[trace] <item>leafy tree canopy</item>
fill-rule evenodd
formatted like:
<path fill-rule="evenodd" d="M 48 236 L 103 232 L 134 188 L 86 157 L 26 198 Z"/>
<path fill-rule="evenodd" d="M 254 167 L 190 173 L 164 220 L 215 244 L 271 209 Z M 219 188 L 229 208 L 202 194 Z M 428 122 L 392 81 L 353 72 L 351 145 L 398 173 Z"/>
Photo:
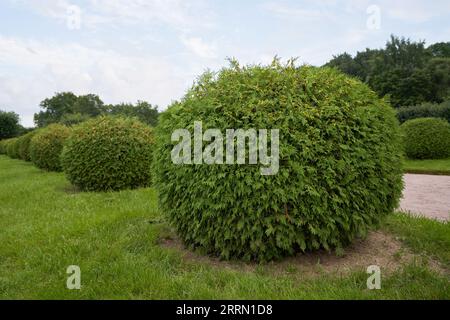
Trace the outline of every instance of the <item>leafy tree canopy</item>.
<path fill-rule="evenodd" d="M 19 115 L 14 112 L 8 112 L 0 110 L 0 140 L 14 137 L 20 134 L 23 129 L 21 125 L 19 123 Z"/>
<path fill-rule="evenodd" d="M 71 92 L 56 93 L 53 97 L 44 100 L 39 104 L 43 110 L 34 115 L 34 121 L 38 127 L 44 127 L 54 123 L 60 123 L 71 126 L 87 120 L 87 119 L 101 115 L 113 114 L 114 115 L 122 115 L 128 117 L 136 117 L 143 122 L 152 126 L 156 125 L 158 116 L 157 107 L 150 104 L 144 101 L 138 101 L 136 105 L 128 103 L 124 103 L 116 105 L 105 105 L 98 95 L 90 94 L 78 96 Z"/>
<path fill-rule="evenodd" d="M 325 65 L 334 67 L 349 75 L 356 77 L 365 82 L 381 96 L 390 96 L 392 105 L 396 107 L 419 104 L 425 102 L 441 102 L 449 98 L 450 88 L 449 74 L 450 66 L 450 42 L 434 44 L 426 48 L 424 41 L 414 42 L 408 39 L 391 36 L 384 49 L 368 49 L 357 53 L 353 58 L 350 54 L 344 53 L 336 56 Z"/>
<path fill-rule="evenodd" d="M 128 117 L 137 117 L 141 121 L 151 126 L 156 126 L 158 119 L 158 111 L 156 106 L 153 106 L 147 102 L 143 101 L 138 101 L 136 105 L 128 103 L 124 103 L 116 105 L 108 105 L 106 109 L 109 114 L 116 115 L 120 115 Z"/>

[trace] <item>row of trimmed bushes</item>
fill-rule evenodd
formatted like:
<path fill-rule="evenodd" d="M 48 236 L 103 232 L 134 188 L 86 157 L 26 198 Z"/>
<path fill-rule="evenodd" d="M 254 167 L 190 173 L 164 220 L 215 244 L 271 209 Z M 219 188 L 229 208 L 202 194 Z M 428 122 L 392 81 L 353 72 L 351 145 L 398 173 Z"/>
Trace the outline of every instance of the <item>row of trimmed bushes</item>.
<path fill-rule="evenodd" d="M 150 170 L 145 168 L 151 161 L 151 148 L 145 148 L 146 141 L 151 144 L 153 140 L 151 129 L 135 120 L 115 117 L 102 117 L 83 123 L 73 129 L 59 124 L 54 124 L 42 129 L 36 130 L 16 138 L 0 141 L 0 154 L 6 154 L 15 159 L 21 159 L 25 161 L 31 161 L 39 168 L 52 171 L 61 171 L 64 165 L 68 177 L 72 183 L 85 190 L 117 190 L 125 188 L 147 185 L 150 180 Z M 450 157 L 450 124 L 443 119 L 431 118 L 419 118 L 407 121 L 401 126 L 404 137 L 404 146 L 406 155 L 412 159 L 437 159 Z M 61 159 L 64 144 L 68 145 Z M 133 172 L 128 172 L 130 167 L 136 167 Z"/>
<path fill-rule="evenodd" d="M 271 260 L 296 253 L 323 248 L 340 250 L 354 239 L 364 234 L 397 206 L 402 189 L 401 138 L 394 110 L 366 85 L 333 69 L 306 66 L 298 67 L 291 61 L 283 66 L 276 60 L 269 66 L 241 66 L 233 60 L 231 66 L 218 72 L 204 74 L 180 102 L 176 102 L 164 112 L 153 136 L 152 129 L 133 119 L 102 117 L 93 119 L 69 129 L 50 127 L 44 131 L 38 130 L 30 141 L 30 156 L 32 161 L 49 169 L 62 168 L 71 182 L 84 190 L 116 190 L 148 185 L 151 179 L 158 191 L 161 208 L 186 244 L 224 258 Z M 268 163 L 237 165 L 214 165 L 202 164 L 182 165 L 173 163 L 171 157 L 174 147 L 181 141 L 171 141 L 174 129 L 187 128 L 192 135 L 194 121 L 202 121 L 204 130 L 217 127 L 223 134 L 228 129 L 280 129 L 279 148 L 272 147 L 275 137 L 269 134 L 270 146 L 266 151 L 268 158 L 279 150 L 279 171 L 273 175 L 262 175 L 261 170 Z M 52 153 L 63 149 L 59 158 Z M 49 166 L 58 160 L 60 166 Z M 204 152 L 213 152 L 206 147 Z"/>
<path fill-rule="evenodd" d="M 22 136 L 0 141 L 0 153 L 5 154 L 14 159 L 19 159 L 32 162 L 39 168 L 51 171 L 61 171 L 61 163 L 59 158 L 65 141 L 70 133 L 70 129 L 68 127 L 58 124 L 53 124 L 45 128 L 34 130 Z"/>
<path fill-rule="evenodd" d="M 418 118 L 441 118 L 446 120 L 450 123 L 450 99 L 440 104 L 426 103 L 420 105 L 414 106 L 409 106 L 401 107 L 397 109 L 397 117 L 401 124 L 407 121 Z"/>
<path fill-rule="evenodd" d="M 21 137 L 0 141 L 0 153 L 6 154 L 11 158 L 31 161 L 39 168 L 50 171 L 64 171 L 71 182 L 83 190 L 96 191 L 125 189 L 149 185 L 150 181 L 151 147 L 153 140 L 151 128 L 135 119 L 109 116 L 103 116 L 87 121 L 72 128 L 59 124 L 52 124 L 47 127 L 33 131 Z"/>
<path fill-rule="evenodd" d="M 324 248 L 340 250 L 354 239 L 363 235 L 397 207 L 402 189 L 402 149 L 400 129 L 393 109 L 366 85 L 330 68 L 297 67 L 291 62 L 284 66 L 276 61 L 269 66 L 254 66 L 242 67 L 233 61 L 230 68 L 225 68 L 217 73 L 205 73 L 180 102 L 176 102 L 162 114 L 154 136 L 151 128 L 134 119 L 110 117 L 95 118 L 71 128 L 56 125 L 34 132 L 27 149 L 24 138 L 2 142 L 2 149 L 12 157 L 21 157 L 19 151 L 22 147 L 35 164 L 48 170 L 63 170 L 71 182 L 83 190 L 117 190 L 149 185 L 152 179 L 158 191 L 161 208 L 186 244 L 223 258 L 270 260 L 301 252 Z M 186 165 L 174 164 L 171 158 L 174 147 L 180 142 L 172 141 L 172 135 L 175 129 L 188 128 L 192 134 L 194 121 L 202 121 L 203 129 L 217 128 L 221 133 L 231 128 L 279 129 L 279 172 L 274 175 L 262 175 L 260 168 L 267 165 L 216 165 L 200 164 Z M 404 123 L 405 132 L 411 124 Z M 270 146 L 272 155 L 277 148 Z M 205 147 L 204 153 L 213 151 Z"/>

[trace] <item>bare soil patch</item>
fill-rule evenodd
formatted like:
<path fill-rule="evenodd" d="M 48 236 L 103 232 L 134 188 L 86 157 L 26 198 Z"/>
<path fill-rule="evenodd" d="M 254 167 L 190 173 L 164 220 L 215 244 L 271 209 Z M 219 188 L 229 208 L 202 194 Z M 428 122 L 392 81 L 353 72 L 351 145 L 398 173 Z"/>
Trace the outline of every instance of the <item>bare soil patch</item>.
<path fill-rule="evenodd" d="M 334 252 L 320 251 L 301 254 L 278 261 L 260 264 L 254 262 L 224 261 L 216 257 L 206 256 L 186 248 L 180 239 L 173 235 L 167 235 L 160 240 L 160 246 L 180 252 L 186 262 L 207 264 L 214 267 L 234 270 L 244 272 L 261 272 L 274 275 L 299 275 L 303 277 L 312 277 L 327 274 L 335 274 L 344 275 L 356 271 L 365 272 L 370 265 L 379 265 L 383 273 L 388 274 L 400 269 L 404 265 L 415 261 L 421 263 L 427 261 L 430 268 L 441 274 L 448 274 L 447 270 L 441 266 L 438 262 L 420 255 L 411 253 L 400 241 L 390 234 L 382 231 L 373 231 L 364 239 L 358 239 L 353 244 L 346 248 L 343 255 L 337 256 Z"/>

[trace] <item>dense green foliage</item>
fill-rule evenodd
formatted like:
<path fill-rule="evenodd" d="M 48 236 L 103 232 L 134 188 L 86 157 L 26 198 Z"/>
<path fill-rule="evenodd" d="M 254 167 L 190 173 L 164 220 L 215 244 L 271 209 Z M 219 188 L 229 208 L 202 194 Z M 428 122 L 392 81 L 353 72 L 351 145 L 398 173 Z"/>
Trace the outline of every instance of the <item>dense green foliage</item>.
<path fill-rule="evenodd" d="M 110 190 L 116 190 L 146 186 L 150 185 L 153 142 L 152 128 L 132 118 L 103 116 L 88 121 L 74 127 L 73 133 L 67 142 L 62 155 L 62 161 L 65 173 L 70 181 L 75 185 L 84 190 L 93 190 L 97 191 Z"/>
<path fill-rule="evenodd" d="M 85 121 L 89 120 L 92 117 L 86 114 L 76 113 L 65 113 L 61 118 L 59 122 L 60 123 L 67 126 L 73 126 Z"/>
<path fill-rule="evenodd" d="M 40 130 L 32 137 L 29 149 L 31 161 L 39 168 L 51 171 L 59 171 L 62 169 L 61 164 L 60 157 L 64 143 L 70 134 L 71 130 L 66 126 L 58 124 L 53 124 Z"/>
<path fill-rule="evenodd" d="M 18 150 L 19 158 L 25 161 L 31 161 L 30 146 L 31 140 L 33 137 L 37 132 L 38 131 L 32 131 L 18 138 L 18 141 L 19 145 Z"/>
<path fill-rule="evenodd" d="M 17 159 L 19 158 L 18 149 L 18 138 L 12 138 L 5 141 L 5 149 L 6 153 L 10 158 Z"/>
<path fill-rule="evenodd" d="M 60 122 L 68 115 L 77 114 L 81 114 L 89 116 L 96 116 L 102 113 L 104 104 L 98 96 L 93 94 L 90 94 L 82 96 L 77 96 L 71 92 L 56 93 L 53 97 L 44 100 L 40 103 L 40 107 L 44 110 L 34 115 L 35 124 L 39 127 L 44 127 L 50 124 Z"/>
<path fill-rule="evenodd" d="M 19 117 L 16 113 L 12 112 L 8 112 L 0 110 L 0 140 L 5 139 L 11 138 L 16 136 L 21 133 L 20 132 L 22 128 L 19 123 Z"/>
<path fill-rule="evenodd" d="M 127 117 L 135 117 L 144 123 L 152 126 L 156 126 L 158 115 L 157 107 L 150 104 L 144 101 L 138 101 L 136 105 L 125 103 L 114 105 L 105 105 L 98 95 L 92 94 L 78 96 L 71 92 L 56 93 L 53 97 L 44 100 L 39 104 L 43 110 L 34 115 L 34 121 L 38 127 L 44 127 L 53 123 L 58 123 L 70 126 L 78 124 L 91 118 L 103 115 L 121 115 Z"/>
<path fill-rule="evenodd" d="M 242 67 L 233 61 L 230 68 L 223 69 L 218 73 L 205 73 L 180 103 L 175 103 L 161 115 L 157 129 L 154 166 L 161 207 L 185 243 L 224 258 L 271 260 L 300 251 L 335 248 L 339 250 L 356 237 L 364 235 L 368 229 L 396 207 L 402 189 L 401 172 L 401 152 L 399 128 L 393 109 L 365 85 L 330 68 L 297 67 L 291 62 L 284 66 L 275 61 L 269 67 L 257 66 Z M 218 128 L 224 135 L 226 129 L 280 129 L 280 170 L 276 175 L 262 176 L 258 165 L 210 165 L 204 164 L 188 165 L 172 164 L 171 153 L 177 142 L 170 141 L 174 129 L 187 128 L 191 133 L 194 121 L 202 121 L 203 129 Z"/>
<path fill-rule="evenodd" d="M 0 140 L 0 154 L 7 154 L 7 149 L 8 139 L 3 139 L 5 140 Z"/>
<path fill-rule="evenodd" d="M 397 117 L 401 123 L 405 122 L 405 121 L 417 118 L 441 118 L 446 119 L 450 124 L 450 99 L 440 104 L 427 103 L 415 106 L 401 107 L 397 109 Z"/>
<path fill-rule="evenodd" d="M 395 107 L 415 105 L 425 102 L 442 102 L 450 97 L 450 42 L 434 44 L 426 48 L 424 42 L 414 42 L 392 36 L 384 49 L 368 49 L 358 53 L 353 57 L 347 53 L 336 56 L 325 65 L 335 67 L 348 74 L 358 78 L 366 83 L 381 96 L 389 95 L 391 102 Z"/>
<path fill-rule="evenodd" d="M 129 117 L 136 117 L 142 122 L 151 126 L 156 126 L 158 119 L 159 114 L 156 106 L 152 106 L 152 105 L 146 102 L 142 101 L 138 101 L 135 105 L 128 103 L 124 103 L 116 105 L 107 105 L 107 113 L 113 115 L 119 115 Z"/>
<path fill-rule="evenodd" d="M 445 158 L 450 156 L 450 125 L 445 119 L 429 118 L 416 118 L 418 119 L 409 120 L 401 125 L 404 137 L 405 152 L 408 157 L 414 159 L 438 159 Z"/>
<path fill-rule="evenodd" d="M 7 141 L 5 138 L 4 140 L 0 140 L 0 154 L 6 154 L 6 145 Z"/>

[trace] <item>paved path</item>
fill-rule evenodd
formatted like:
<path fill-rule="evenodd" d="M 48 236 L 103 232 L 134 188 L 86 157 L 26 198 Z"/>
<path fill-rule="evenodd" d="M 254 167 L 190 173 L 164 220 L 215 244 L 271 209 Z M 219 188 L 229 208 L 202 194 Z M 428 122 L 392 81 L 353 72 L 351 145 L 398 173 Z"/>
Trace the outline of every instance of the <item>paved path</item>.
<path fill-rule="evenodd" d="M 414 214 L 419 214 L 431 218 L 442 220 L 450 220 L 450 176 L 427 175 L 421 174 L 404 174 L 405 187 L 400 205 L 400 209 L 404 211 L 408 211 Z"/>

